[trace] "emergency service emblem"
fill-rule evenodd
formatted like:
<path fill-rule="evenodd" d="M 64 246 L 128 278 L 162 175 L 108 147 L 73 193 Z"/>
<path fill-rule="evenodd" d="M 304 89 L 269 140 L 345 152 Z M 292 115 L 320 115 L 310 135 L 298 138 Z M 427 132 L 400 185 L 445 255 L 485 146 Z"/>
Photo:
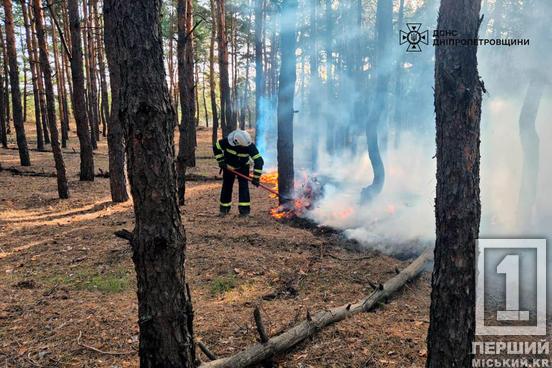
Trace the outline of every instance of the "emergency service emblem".
<path fill-rule="evenodd" d="M 407 23 L 408 32 L 401 30 L 400 33 L 400 46 L 408 42 L 407 52 L 421 52 L 422 50 L 420 44 L 428 45 L 429 41 L 429 31 L 427 30 L 420 33 L 421 23 Z"/>

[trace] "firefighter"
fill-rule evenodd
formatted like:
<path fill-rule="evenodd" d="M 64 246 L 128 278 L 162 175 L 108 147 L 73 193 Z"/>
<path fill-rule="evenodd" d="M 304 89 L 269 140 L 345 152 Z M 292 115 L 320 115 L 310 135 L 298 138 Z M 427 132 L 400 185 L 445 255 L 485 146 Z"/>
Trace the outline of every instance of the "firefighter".
<path fill-rule="evenodd" d="M 237 129 L 229 134 L 227 138 L 219 140 L 213 147 L 215 157 L 219 166 L 223 172 L 223 183 L 220 196 L 220 216 L 224 216 L 229 213 L 232 205 L 232 191 L 236 175 L 226 169 L 232 169 L 244 175 L 249 176 L 250 166 L 251 160 L 254 164 L 253 170 L 252 185 L 259 186 L 260 179 L 264 162 L 257 148 L 253 142 L 248 132 Z M 238 176 L 239 192 L 239 198 L 238 207 L 240 216 L 247 217 L 250 213 L 250 197 L 248 184 L 247 180 Z"/>

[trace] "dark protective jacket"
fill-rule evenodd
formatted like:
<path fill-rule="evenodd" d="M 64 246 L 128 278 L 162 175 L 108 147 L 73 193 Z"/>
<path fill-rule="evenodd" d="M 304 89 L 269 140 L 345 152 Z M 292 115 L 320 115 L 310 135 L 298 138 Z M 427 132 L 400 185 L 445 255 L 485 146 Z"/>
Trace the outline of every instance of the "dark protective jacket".
<path fill-rule="evenodd" d="M 224 162 L 232 168 L 237 169 L 243 168 L 249 164 L 250 160 L 252 160 L 254 164 L 253 177 L 258 178 L 261 176 L 264 163 L 263 159 L 257 148 L 253 143 L 246 147 L 242 146 L 231 146 L 227 138 L 225 138 L 218 141 L 213 147 L 215 157 L 219 163 Z"/>

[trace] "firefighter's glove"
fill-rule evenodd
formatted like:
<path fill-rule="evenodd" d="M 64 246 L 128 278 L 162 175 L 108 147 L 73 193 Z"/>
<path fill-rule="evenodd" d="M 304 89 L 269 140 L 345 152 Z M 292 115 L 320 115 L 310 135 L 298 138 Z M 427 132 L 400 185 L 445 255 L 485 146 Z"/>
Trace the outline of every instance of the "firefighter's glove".
<path fill-rule="evenodd" d="M 260 178 L 255 178 L 255 176 L 252 180 L 252 185 L 255 185 L 253 186 L 258 187 L 260 184 Z"/>

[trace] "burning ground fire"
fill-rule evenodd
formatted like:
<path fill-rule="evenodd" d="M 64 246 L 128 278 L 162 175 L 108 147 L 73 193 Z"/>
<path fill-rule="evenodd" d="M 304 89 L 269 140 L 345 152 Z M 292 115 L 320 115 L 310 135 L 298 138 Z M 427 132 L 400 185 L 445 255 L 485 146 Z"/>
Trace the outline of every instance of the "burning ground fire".
<path fill-rule="evenodd" d="M 295 217 L 301 217 L 304 213 L 312 208 L 316 199 L 322 195 L 322 187 L 315 178 L 311 177 L 306 174 L 304 174 L 303 180 L 295 182 L 295 199 L 290 203 L 276 207 L 271 210 L 271 216 L 277 219 L 291 219 Z M 261 176 L 261 182 L 265 184 L 269 184 L 274 186 L 274 190 L 278 191 L 278 172 L 271 172 Z M 272 195 L 273 199 L 277 197 L 276 195 Z"/>

